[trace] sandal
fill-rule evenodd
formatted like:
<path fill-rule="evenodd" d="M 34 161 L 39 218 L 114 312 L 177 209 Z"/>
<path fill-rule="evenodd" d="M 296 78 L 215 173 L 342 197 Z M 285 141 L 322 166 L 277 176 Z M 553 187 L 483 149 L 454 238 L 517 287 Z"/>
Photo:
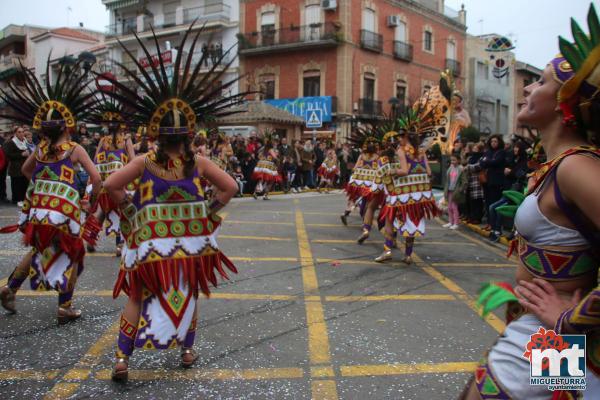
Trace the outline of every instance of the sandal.
<path fill-rule="evenodd" d="M 199 356 L 196 352 L 196 351 L 190 348 L 183 348 L 182 351 L 181 355 L 182 359 L 180 364 L 182 368 L 191 368 L 195 363 L 198 360 Z M 186 354 L 187 355 L 191 355 L 193 359 L 186 361 L 185 358 Z"/>
<path fill-rule="evenodd" d="M 12 314 L 16 313 L 15 301 L 16 297 L 16 292 L 7 286 L 3 286 L 5 287 L 0 288 L 0 299 L 2 307 L 4 308 Z"/>
<path fill-rule="evenodd" d="M 128 357 L 117 357 L 111 376 L 111 379 L 116 382 L 125 383 L 128 379 Z M 118 368 L 118 364 L 124 364 L 126 368 Z"/>
<path fill-rule="evenodd" d="M 77 310 L 72 307 L 67 308 L 59 307 L 57 315 L 58 325 L 63 325 L 70 322 L 80 318 L 82 314 L 81 310 Z"/>

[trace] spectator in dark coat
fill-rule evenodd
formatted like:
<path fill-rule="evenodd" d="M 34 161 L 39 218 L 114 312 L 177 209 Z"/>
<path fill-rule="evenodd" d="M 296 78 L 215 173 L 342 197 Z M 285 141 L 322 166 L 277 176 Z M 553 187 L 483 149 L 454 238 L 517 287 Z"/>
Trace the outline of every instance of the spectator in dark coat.
<path fill-rule="evenodd" d="M 505 183 L 504 169 L 506 165 L 506 154 L 504 148 L 504 143 L 501 135 L 492 135 L 488 140 L 487 145 L 488 147 L 484 155 L 480 160 L 480 165 L 485 172 L 487 181 L 484 186 L 484 193 L 485 205 L 489 208 L 490 206 L 501 198 Z"/>
<path fill-rule="evenodd" d="M 14 128 L 14 137 L 3 146 L 8 163 L 8 174 L 11 178 L 12 204 L 21 204 L 24 199 L 28 184 L 28 180 L 21 171 L 22 165 L 31 153 L 28 149 L 23 127 L 19 126 Z"/>

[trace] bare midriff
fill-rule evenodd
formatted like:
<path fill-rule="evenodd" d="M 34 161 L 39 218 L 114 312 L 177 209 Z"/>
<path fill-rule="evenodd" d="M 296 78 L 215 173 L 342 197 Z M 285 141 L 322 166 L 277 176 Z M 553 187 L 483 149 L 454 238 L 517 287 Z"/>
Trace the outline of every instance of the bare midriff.
<path fill-rule="evenodd" d="M 582 294 L 584 295 L 592 289 L 597 286 L 597 280 L 598 274 L 595 270 L 573 279 L 564 281 L 555 281 L 547 280 L 557 291 L 561 297 L 570 298 L 577 289 L 582 289 Z M 528 282 L 532 282 L 534 278 L 544 279 L 530 273 L 520 262 L 516 271 L 516 279 L 517 283 L 522 280 Z"/>

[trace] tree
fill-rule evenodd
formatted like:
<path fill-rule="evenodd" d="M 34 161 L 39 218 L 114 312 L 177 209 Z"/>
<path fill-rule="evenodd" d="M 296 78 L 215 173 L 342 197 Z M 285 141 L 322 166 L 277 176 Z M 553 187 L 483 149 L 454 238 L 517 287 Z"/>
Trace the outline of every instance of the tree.
<path fill-rule="evenodd" d="M 471 125 L 471 126 L 464 128 L 460 133 L 461 140 L 463 143 L 470 142 L 478 142 L 480 139 L 481 134 L 479 131 L 475 126 Z"/>

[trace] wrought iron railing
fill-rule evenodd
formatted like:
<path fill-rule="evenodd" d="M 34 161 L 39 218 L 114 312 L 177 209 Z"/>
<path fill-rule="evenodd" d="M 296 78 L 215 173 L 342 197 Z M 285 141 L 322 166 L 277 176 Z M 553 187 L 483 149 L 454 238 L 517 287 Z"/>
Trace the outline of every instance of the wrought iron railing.
<path fill-rule="evenodd" d="M 360 39 L 361 47 L 370 50 L 378 52 L 382 52 L 383 48 L 383 39 L 382 35 L 366 30 L 360 30 Z"/>
<path fill-rule="evenodd" d="M 341 33 L 336 25 L 330 22 L 322 23 L 301 26 L 292 26 L 287 28 L 277 29 L 266 29 L 260 32 L 254 32 L 238 35 L 240 49 L 243 50 L 272 47 L 282 45 L 314 43 L 325 41 L 334 42 L 341 40 Z"/>
<path fill-rule="evenodd" d="M 451 71 L 455 77 L 456 77 L 460 76 L 461 72 L 461 66 L 460 62 L 454 59 L 446 59 L 445 62 L 445 68 Z"/>
<path fill-rule="evenodd" d="M 413 46 L 407 43 L 399 41 L 394 41 L 394 57 L 401 60 L 408 61 L 413 61 Z"/>
<path fill-rule="evenodd" d="M 359 101 L 359 109 L 358 111 L 360 115 L 371 116 L 378 116 L 382 114 L 382 103 L 383 102 L 367 98 L 360 98 Z"/>

